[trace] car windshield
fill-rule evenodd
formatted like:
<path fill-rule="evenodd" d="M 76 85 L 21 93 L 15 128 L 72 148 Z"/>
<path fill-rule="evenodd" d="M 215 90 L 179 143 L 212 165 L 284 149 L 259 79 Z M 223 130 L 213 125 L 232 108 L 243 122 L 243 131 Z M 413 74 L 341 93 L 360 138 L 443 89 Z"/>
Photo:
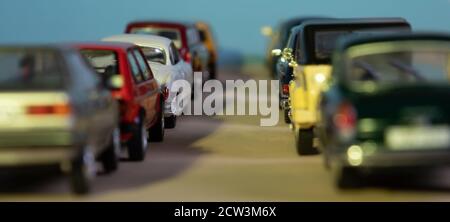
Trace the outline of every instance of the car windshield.
<path fill-rule="evenodd" d="M 116 52 L 115 52 L 111 50 L 103 50 L 83 49 L 85 50 L 81 50 L 81 53 L 91 64 L 94 67 L 98 74 L 110 76 L 119 74 L 120 73 L 119 68 L 119 63 L 118 61 Z"/>
<path fill-rule="evenodd" d="M 174 28 L 169 28 L 149 27 L 135 27 L 131 29 L 130 33 L 135 34 L 144 34 L 155 35 L 165 37 L 171 39 L 175 44 L 177 48 L 181 48 L 182 47 L 181 40 L 181 35 L 178 29 Z"/>
<path fill-rule="evenodd" d="M 350 65 L 351 67 L 347 77 L 350 81 L 360 83 L 383 84 L 399 85 L 400 84 L 416 84 L 420 83 L 435 84 L 449 83 L 450 77 L 450 46 L 446 44 L 434 44 L 433 47 L 424 46 L 423 43 L 415 42 L 404 45 L 399 43 L 386 45 L 378 44 L 374 44 L 371 48 L 388 49 L 378 52 L 357 56 L 351 59 Z M 358 50 L 355 48 L 355 52 Z"/>
<path fill-rule="evenodd" d="M 350 29 L 344 30 L 346 29 L 337 30 L 319 31 L 315 32 L 314 43 L 315 41 L 315 54 L 316 58 L 322 60 L 330 58 L 335 48 L 337 40 L 342 37 L 349 36 L 349 35 L 356 36 L 364 36 L 380 34 L 392 33 L 402 31 L 407 31 L 410 29 L 400 28 L 372 29 L 368 28 L 358 29 Z"/>
<path fill-rule="evenodd" d="M 34 49 L 18 48 L 16 49 L 11 48 L 7 49 L 0 49 L 0 90 L 27 90 L 25 91 L 34 90 L 49 90 L 62 89 L 64 84 L 64 79 L 57 53 L 55 51 L 47 49 Z"/>
<path fill-rule="evenodd" d="M 145 56 L 147 61 L 152 62 L 159 63 L 165 65 L 166 63 L 166 55 L 164 50 L 159 48 L 147 47 L 141 47 L 142 50 Z"/>

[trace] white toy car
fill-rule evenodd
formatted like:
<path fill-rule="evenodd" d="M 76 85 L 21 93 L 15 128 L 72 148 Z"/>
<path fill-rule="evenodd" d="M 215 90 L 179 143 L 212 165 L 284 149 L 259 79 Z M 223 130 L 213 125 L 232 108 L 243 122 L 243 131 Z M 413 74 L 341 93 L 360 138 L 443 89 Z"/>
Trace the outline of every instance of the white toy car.
<path fill-rule="evenodd" d="M 188 81 L 192 89 L 193 85 L 193 71 L 191 65 L 183 60 L 180 55 L 172 40 L 164 37 L 150 35 L 128 34 L 123 34 L 105 38 L 101 41 L 116 42 L 125 42 L 132 43 L 141 47 L 154 74 L 156 79 L 161 87 L 166 87 L 168 95 L 166 100 L 164 109 L 165 113 L 165 128 L 174 128 L 176 125 L 176 121 L 177 115 L 179 115 L 184 107 L 172 106 L 172 102 L 178 93 L 171 90 L 172 83 L 176 80 L 184 80 Z M 189 98 L 181 98 L 190 100 L 191 92 L 189 94 Z"/>

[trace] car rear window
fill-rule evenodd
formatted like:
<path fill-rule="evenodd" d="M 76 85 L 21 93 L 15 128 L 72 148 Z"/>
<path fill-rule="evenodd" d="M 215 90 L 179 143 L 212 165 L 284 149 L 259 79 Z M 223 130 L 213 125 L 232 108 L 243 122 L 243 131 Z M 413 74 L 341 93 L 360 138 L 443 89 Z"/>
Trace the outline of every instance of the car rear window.
<path fill-rule="evenodd" d="M 82 51 L 81 49 L 81 54 L 89 61 L 99 75 L 106 75 L 110 76 L 120 74 L 118 57 L 116 52 L 112 50 L 105 50 L 87 49 L 83 49 Z"/>
<path fill-rule="evenodd" d="M 351 28 L 347 29 L 343 29 L 320 31 L 315 32 L 315 40 L 314 38 L 315 46 L 315 57 L 320 60 L 325 60 L 330 59 L 331 55 L 335 49 L 336 43 L 338 39 L 347 36 L 367 36 L 371 35 L 384 34 L 409 31 L 409 28 L 398 27 L 396 28 L 378 28 L 376 29 L 368 27 L 370 28 L 351 29 Z"/>
<path fill-rule="evenodd" d="M 64 76 L 61 66 L 60 58 L 55 50 L 47 49 L 14 48 L 5 48 L 0 50 L 0 90 L 24 90 L 28 91 L 33 90 L 49 90 L 62 89 L 64 86 Z"/>
<path fill-rule="evenodd" d="M 175 44 L 177 48 L 181 48 L 182 47 L 181 34 L 179 30 L 175 28 L 171 28 L 153 27 L 135 27 L 130 30 L 130 33 L 135 34 L 144 34 L 155 35 L 165 37 L 171 39 Z"/>

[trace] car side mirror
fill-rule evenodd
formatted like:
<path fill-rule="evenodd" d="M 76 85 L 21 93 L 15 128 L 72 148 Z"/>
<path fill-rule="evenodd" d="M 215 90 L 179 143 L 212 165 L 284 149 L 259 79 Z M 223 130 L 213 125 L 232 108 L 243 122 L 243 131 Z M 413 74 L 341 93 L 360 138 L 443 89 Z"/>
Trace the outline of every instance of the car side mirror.
<path fill-rule="evenodd" d="M 120 74 L 116 74 L 109 76 L 105 76 L 103 80 L 104 84 L 105 87 L 110 90 L 117 90 L 122 88 L 124 84 L 124 80 L 122 75 Z"/>
<path fill-rule="evenodd" d="M 272 56 L 276 56 L 277 57 L 282 55 L 282 51 L 279 49 L 273 49 L 271 52 Z"/>

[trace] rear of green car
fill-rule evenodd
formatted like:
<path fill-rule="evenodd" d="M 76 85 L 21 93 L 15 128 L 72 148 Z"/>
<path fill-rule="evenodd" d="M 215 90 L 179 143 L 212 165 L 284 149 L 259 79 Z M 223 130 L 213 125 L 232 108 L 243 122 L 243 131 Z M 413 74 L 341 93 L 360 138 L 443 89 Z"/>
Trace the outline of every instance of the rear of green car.
<path fill-rule="evenodd" d="M 362 183 L 365 173 L 378 169 L 386 170 L 436 167 L 450 165 L 450 36 L 401 34 L 377 37 L 349 39 L 336 53 L 334 61 L 334 79 L 328 91 L 323 94 L 322 111 L 323 126 L 321 132 L 324 146 L 325 162 L 333 168 L 337 185 L 342 188 Z"/>

